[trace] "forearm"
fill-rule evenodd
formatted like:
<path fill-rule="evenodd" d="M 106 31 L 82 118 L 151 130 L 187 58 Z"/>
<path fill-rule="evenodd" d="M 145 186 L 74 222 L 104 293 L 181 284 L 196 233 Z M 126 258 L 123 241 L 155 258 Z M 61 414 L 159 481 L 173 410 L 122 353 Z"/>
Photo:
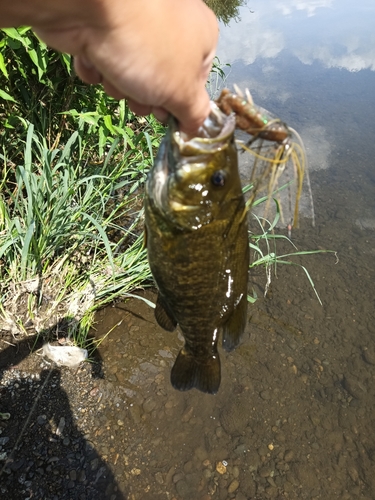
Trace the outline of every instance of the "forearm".
<path fill-rule="evenodd" d="M 72 19 L 76 19 L 80 23 L 96 17 L 100 19 L 105 10 L 105 6 L 112 0 L 0 0 L 0 27 L 15 27 L 23 25 L 34 26 L 44 26 L 65 23 L 72 24 Z"/>

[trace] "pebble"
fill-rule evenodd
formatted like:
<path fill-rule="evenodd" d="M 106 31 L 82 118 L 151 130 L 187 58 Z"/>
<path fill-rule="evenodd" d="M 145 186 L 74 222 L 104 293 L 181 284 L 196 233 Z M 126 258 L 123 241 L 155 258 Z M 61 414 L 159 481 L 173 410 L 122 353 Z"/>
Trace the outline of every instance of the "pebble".
<path fill-rule="evenodd" d="M 143 409 L 145 413 L 150 413 L 156 406 L 156 401 L 151 397 L 150 397 L 146 399 L 142 406 Z"/>
<path fill-rule="evenodd" d="M 228 489 L 228 493 L 232 493 L 236 491 L 238 489 L 239 485 L 239 481 L 236 479 L 235 479 L 229 484 Z"/>
<path fill-rule="evenodd" d="M 203 447 L 200 447 L 196 448 L 194 453 L 197 459 L 203 462 L 207 457 L 207 452 Z"/>
<path fill-rule="evenodd" d="M 162 485 L 164 481 L 163 478 L 163 476 L 161 472 L 157 472 L 155 475 L 155 479 L 158 484 Z"/>
<path fill-rule="evenodd" d="M 260 478 L 261 477 L 266 478 L 270 476 L 271 476 L 272 470 L 270 467 L 266 466 L 263 466 L 259 471 Z"/>
<path fill-rule="evenodd" d="M 241 444 L 237 446 L 234 451 L 236 454 L 241 456 L 242 455 L 247 452 L 247 446 L 245 444 Z"/>
<path fill-rule="evenodd" d="M 184 478 L 184 474 L 180 472 L 181 473 L 178 473 L 174 474 L 172 479 L 175 484 Z"/>
<path fill-rule="evenodd" d="M 37 422 L 39 425 L 43 425 L 45 424 L 47 420 L 47 416 L 45 415 L 39 415 L 37 418 Z"/>
<path fill-rule="evenodd" d="M 220 474 L 222 475 L 226 473 L 227 469 L 225 465 L 220 461 L 216 463 L 216 471 Z"/>
<path fill-rule="evenodd" d="M 285 453 L 284 457 L 284 461 L 286 462 L 290 462 L 292 461 L 294 457 L 294 453 L 293 450 L 287 450 Z"/>
<path fill-rule="evenodd" d="M 189 494 L 190 489 L 189 486 L 185 480 L 181 480 L 176 483 L 176 489 L 178 494 L 184 498 L 185 497 Z"/>
<path fill-rule="evenodd" d="M 248 497 L 243 494 L 242 492 L 238 492 L 235 498 L 235 500 L 248 500 Z"/>
<path fill-rule="evenodd" d="M 375 365 L 375 349 L 371 347 L 372 348 L 367 348 L 367 347 L 363 349 L 363 357 L 367 363 L 372 364 L 370 365 Z"/>
<path fill-rule="evenodd" d="M 350 395 L 357 399 L 361 399 L 365 397 L 367 392 L 365 387 L 359 381 L 359 380 L 354 377 L 350 375 L 346 375 L 344 376 L 343 385 L 344 387 Z"/>
<path fill-rule="evenodd" d="M 238 478 L 240 473 L 239 468 L 236 466 L 234 466 L 232 472 L 232 474 L 234 478 Z"/>
<path fill-rule="evenodd" d="M 271 395 L 269 390 L 265 390 L 261 392 L 260 395 L 263 400 L 269 400 L 271 399 Z"/>

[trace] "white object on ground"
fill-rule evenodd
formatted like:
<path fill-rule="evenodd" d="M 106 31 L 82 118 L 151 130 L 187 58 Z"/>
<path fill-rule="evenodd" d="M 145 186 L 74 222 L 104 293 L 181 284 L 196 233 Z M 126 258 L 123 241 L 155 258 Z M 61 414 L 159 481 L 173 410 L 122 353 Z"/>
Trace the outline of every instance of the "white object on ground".
<path fill-rule="evenodd" d="M 79 365 L 81 362 L 86 360 L 88 356 L 88 353 L 86 349 L 83 349 L 76 346 L 53 346 L 47 343 L 43 347 L 43 355 L 57 364 L 61 366 L 75 367 Z"/>

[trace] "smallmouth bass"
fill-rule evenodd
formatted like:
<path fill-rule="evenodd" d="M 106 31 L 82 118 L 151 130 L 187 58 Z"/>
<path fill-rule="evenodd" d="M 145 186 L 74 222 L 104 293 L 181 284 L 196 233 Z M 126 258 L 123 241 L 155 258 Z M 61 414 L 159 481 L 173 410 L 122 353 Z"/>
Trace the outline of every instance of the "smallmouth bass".
<path fill-rule="evenodd" d="M 190 139 L 178 131 L 173 120 L 161 145 L 154 165 L 146 181 L 145 210 L 145 227 L 149 264 L 158 289 L 155 317 L 160 326 L 171 332 L 179 325 L 186 343 L 178 355 L 171 372 L 171 382 L 174 388 L 184 391 L 195 387 L 204 392 L 214 394 L 219 390 L 221 376 L 220 361 L 217 348 L 219 329 L 223 332 L 222 345 L 226 351 L 231 351 L 238 345 L 247 321 L 247 292 L 249 257 L 249 247 L 246 210 L 238 169 L 237 152 L 234 141 L 235 117 L 223 114 L 215 104 L 211 102 L 211 112 L 199 131 L 199 137 Z"/>

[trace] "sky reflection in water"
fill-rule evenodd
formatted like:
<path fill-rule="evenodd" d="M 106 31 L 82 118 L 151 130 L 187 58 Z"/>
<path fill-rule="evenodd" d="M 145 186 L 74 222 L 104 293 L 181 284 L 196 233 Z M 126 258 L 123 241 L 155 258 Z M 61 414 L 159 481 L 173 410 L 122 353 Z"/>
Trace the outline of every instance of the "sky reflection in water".
<path fill-rule="evenodd" d="M 306 1 L 292 0 L 286 1 L 270 0 L 266 2 L 262 0 L 252 0 L 245 6 L 240 8 L 240 22 L 232 20 L 228 27 L 221 24 L 218 56 L 224 62 L 232 62 L 239 60 L 251 65 L 257 58 L 274 58 L 284 50 L 288 51 L 305 64 L 311 64 L 315 61 L 319 61 L 327 68 L 343 68 L 349 71 L 358 71 L 364 69 L 375 70 L 375 33 L 374 29 L 375 13 L 375 3 L 371 0 L 363 0 L 354 3 L 349 0 L 316 0 Z"/>

